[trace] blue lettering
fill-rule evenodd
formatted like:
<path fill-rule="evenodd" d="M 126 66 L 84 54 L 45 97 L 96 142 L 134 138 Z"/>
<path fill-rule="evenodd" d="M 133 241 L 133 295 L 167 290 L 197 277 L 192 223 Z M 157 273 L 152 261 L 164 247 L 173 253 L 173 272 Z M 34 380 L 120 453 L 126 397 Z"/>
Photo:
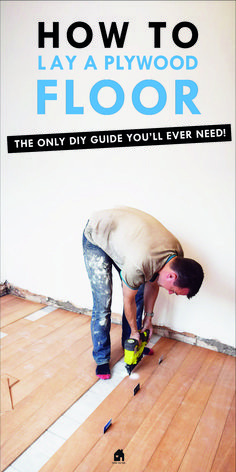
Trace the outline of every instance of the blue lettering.
<path fill-rule="evenodd" d="M 160 69 L 158 70 L 162 70 L 166 68 L 168 64 L 168 61 L 166 57 L 164 56 L 160 56 L 162 55 L 158 56 L 154 59 L 154 64 L 155 68 Z M 163 62 L 163 66 L 160 66 L 158 63 L 159 59 L 163 59 L 164 63 Z"/>
<path fill-rule="evenodd" d="M 97 70 L 97 67 L 94 60 L 92 56 L 89 56 L 85 65 L 84 70 L 86 70 L 89 68 L 87 67 L 91 67 L 95 70 Z"/>
<path fill-rule="evenodd" d="M 91 105 L 95 111 L 101 114 L 105 115 L 109 115 L 117 113 L 121 108 L 123 106 L 124 100 L 124 92 L 121 86 L 116 82 L 112 80 L 102 80 L 98 82 L 92 87 L 90 94 L 90 101 Z M 111 88 L 115 91 L 116 95 L 116 101 L 114 105 L 110 107 L 106 108 L 100 105 L 99 101 L 98 100 L 98 95 L 100 91 L 100 90 L 105 87 L 109 87 Z"/>
<path fill-rule="evenodd" d="M 83 114 L 84 112 L 84 108 L 82 107 L 74 107 L 74 81 L 72 80 L 66 80 L 66 114 Z"/>
<path fill-rule="evenodd" d="M 152 115 L 160 112 L 164 107 L 166 103 L 167 97 L 167 95 L 165 89 L 159 82 L 152 80 L 144 80 L 140 82 L 135 86 L 135 87 L 132 94 L 132 100 L 133 104 L 137 111 L 138 111 L 143 114 L 148 115 Z M 147 87 L 151 87 L 158 91 L 159 98 L 157 104 L 153 107 L 149 107 L 149 108 L 142 105 L 140 101 L 140 97 L 142 90 Z"/>
<path fill-rule="evenodd" d="M 173 56 L 170 60 L 170 65 L 172 69 L 173 67 L 173 69 L 177 70 L 181 69 L 184 65 L 184 59 L 180 56 Z M 179 65 L 174 65 L 174 63 L 175 59 L 180 60 Z"/>
<path fill-rule="evenodd" d="M 120 61 L 120 56 L 117 56 L 117 70 L 124 70 L 124 66 L 121 66 Z"/>
<path fill-rule="evenodd" d="M 198 87 L 196 83 L 190 80 L 176 80 L 176 109 L 175 113 L 178 114 L 183 114 L 183 102 L 188 107 L 192 114 L 201 114 L 200 112 L 193 102 L 193 100 L 197 95 L 198 91 Z M 184 87 L 188 87 L 189 88 L 189 92 L 188 94 L 184 94 Z"/>
<path fill-rule="evenodd" d="M 66 56 L 67 61 L 68 59 L 69 66 L 69 70 L 73 70 L 73 63 L 76 58 L 76 56 L 74 56 L 71 58 L 68 56 Z"/>
<path fill-rule="evenodd" d="M 37 113 L 40 114 L 45 114 L 45 101 L 48 100 L 57 100 L 57 94 L 55 93 L 49 94 L 45 93 L 45 87 L 48 86 L 57 86 L 57 80 L 38 80 L 37 83 Z"/>
<path fill-rule="evenodd" d="M 148 61 L 146 56 L 143 56 L 142 61 L 139 56 L 137 56 L 137 60 L 140 71 L 141 69 L 142 71 L 145 65 L 145 67 L 148 71 L 149 70 L 151 66 L 152 58 L 154 56 L 149 56 L 149 57 Z"/>
<path fill-rule="evenodd" d="M 114 57 L 112 56 L 105 56 L 105 70 L 108 70 L 110 64 L 114 63 Z"/>
<path fill-rule="evenodd" d="M 63 69 L 63 67 L 59 58 L 59 56 L 55 56 L 51 66 L 50 69 L 51 70 L 52 70 L 56 67 L 59 67 L 62 71 Z"/>
<path fill-rule="evenodd" d="M 186 59 L 186 69 L 188 70 L 195 69 L 197 67 L 198 63 L 198 61 L 196 57 L 194 56 L 187 56 Z M 191 59 L 193 61 L 193 65 L 191 67 L 190 63 Z"/>
<path fill-rule="evenodd" d="M 130 59 L 128 56 L 124 56 L 124 57 L 128 63 L 128 70 L 131 70 L 131 65 L 133 61 L 135 58 L 135 56 L 131 56 Z"/>
<path fill-rule="evenodd" d="M 38 56 L 38 69 L 41 70 L 45 70 L 46 68 L 46 67 L 42 65 L 42 56 Z"/>

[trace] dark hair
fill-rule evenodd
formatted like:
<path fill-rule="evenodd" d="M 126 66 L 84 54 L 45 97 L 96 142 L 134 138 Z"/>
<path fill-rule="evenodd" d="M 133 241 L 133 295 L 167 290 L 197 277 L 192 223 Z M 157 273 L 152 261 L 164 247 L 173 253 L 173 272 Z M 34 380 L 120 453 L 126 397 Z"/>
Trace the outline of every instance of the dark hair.
<path fill-rule="evenodd" d="M 177 277 L 174 285 L 175 285 L 181 288 L 189 288 L 189 292 L 187 296 L 189 298 L 193 297 L 199 290 L 203 280 L 204 276 L 203 268 L 199 263 L 192 259 L 176 256 L 171 262 L 171 269 L 176 273 Z"/>

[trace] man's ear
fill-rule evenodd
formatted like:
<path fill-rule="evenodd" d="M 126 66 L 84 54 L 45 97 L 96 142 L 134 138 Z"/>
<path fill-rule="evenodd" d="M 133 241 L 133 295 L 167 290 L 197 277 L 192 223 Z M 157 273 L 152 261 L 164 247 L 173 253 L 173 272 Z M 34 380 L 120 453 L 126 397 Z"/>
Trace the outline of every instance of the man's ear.
<path fill-rule="evenodd" d="M 177 278 L 177 274 L 176 273 L 172 271 L 173 272 L 168 272 L 167 277 L 168 280 L 173 280 L 174 282 Z"/>

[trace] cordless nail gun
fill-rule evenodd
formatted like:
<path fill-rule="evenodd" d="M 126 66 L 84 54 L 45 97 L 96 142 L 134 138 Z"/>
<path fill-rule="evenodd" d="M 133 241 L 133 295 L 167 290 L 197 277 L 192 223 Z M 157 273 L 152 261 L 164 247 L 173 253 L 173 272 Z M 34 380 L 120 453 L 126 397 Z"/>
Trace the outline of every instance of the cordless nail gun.
<path fill-rule="evenodd" d="M 143 332 L 139 331 L 140 335 L 140 345 L 139 343 L 136 339 L 130 338 L 124 342 L 124 359 L 126 366 L 127 371 L 129 375 L 130 375 L 133 370 L 143 357 L 143 352 L 146 345 L 148 341 L 150 331 L 148 329 Z"/>

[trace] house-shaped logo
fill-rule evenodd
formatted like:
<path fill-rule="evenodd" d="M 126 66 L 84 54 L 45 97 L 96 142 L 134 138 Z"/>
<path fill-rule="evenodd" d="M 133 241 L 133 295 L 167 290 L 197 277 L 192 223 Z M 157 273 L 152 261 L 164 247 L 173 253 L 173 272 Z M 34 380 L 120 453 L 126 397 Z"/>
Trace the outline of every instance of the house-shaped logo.
<path fill-rule="evenodd" d="M 117 462 L 122 460 L 123 462 L 124 460 L 124 454 L 122 449 L 118 449 L 114 454 L 114 461 Z"/>

